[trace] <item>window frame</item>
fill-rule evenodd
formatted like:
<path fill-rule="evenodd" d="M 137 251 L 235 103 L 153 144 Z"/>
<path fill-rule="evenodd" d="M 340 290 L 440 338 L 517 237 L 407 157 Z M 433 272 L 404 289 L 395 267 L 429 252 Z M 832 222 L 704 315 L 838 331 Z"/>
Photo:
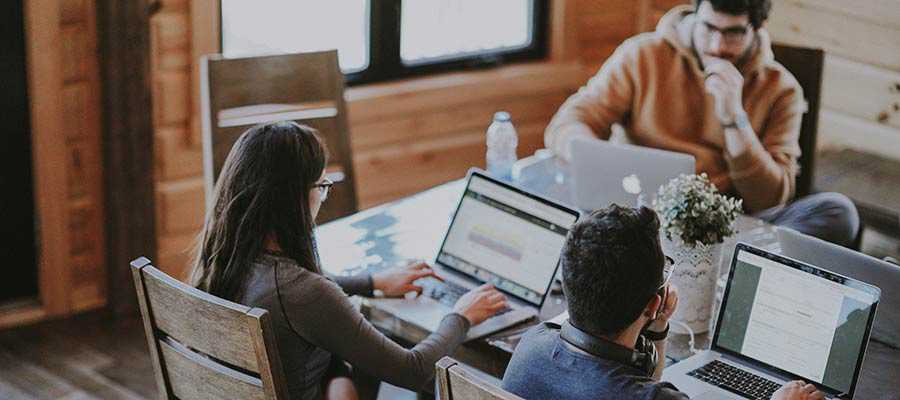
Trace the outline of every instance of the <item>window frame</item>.
<path fill-rule="evenodd" d="M 368 45 L 369 63 L 364 70 L 344 74 L 348 86 L 390 81 L 411 77 L 447 72 L 486 69 L 517 62 L 545 59 L 548 55 L 549 43 L 549 0 L 529 0 L 533 11 L 531 24 L 532 39 L 529 45 L 519 48 L 491 51 L 458 57 L 451 56 L 446 59 L 427 60 L 405 65 L 400 55 L 402 0 L 369 0 L 369 41 Z M 218 0 L 219 47 L 224 53 L 224 23 L 222 13 L 221 0 Z"/>

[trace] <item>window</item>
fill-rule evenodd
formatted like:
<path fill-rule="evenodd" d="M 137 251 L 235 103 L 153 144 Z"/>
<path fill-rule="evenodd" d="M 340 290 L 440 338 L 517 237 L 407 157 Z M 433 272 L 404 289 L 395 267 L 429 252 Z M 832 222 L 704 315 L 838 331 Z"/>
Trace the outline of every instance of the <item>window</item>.
<path fill-rule="evenodd" d="M 546 17 L 546 0 L 307 0 L 267 0 L 263 2 L 243 0 L 221 0 L 222 51 L 227 57 L 338 49 L 340 65 L 350 84 L 380 81 L 433 72 L 498 65 L 506 62 L 541 58 L 545 55 Z"/>

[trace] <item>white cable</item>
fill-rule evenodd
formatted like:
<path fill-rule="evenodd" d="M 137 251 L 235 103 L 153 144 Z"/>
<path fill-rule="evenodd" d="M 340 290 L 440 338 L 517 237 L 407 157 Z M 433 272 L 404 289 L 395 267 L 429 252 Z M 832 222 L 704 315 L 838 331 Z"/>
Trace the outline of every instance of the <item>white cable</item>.
<path fill-rule="evenodd" d="M 688 332 L 689 336 L 689 349 L 692 354 L 696 354 L 700 351 L 695 348 L 695 336 L 693 330 L 686 324 L 680 321 L 670 320 L 668 322 L 679 326 Z"/>

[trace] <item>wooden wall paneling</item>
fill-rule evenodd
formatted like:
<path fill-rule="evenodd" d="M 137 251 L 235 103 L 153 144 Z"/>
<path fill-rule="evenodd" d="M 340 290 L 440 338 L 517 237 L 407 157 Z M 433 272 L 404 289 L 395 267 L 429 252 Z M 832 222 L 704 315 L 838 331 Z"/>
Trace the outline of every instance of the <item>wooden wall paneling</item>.
<path fill-rule="evenodd" d="M 192 81 L 191 88 L 191 132 L 192 144 L 199 149 L 201 145 L 201 118 L 199 64 L 198 60 L 204 55 L 220 53 L 220 0 L 194 0 L 190 2 L 191 50 L 191 77 Z"/>
<path fill-rule="evenodd" d="M 348 103 L 351 127 L 368 120 L 398 115 L 408 115 L 424 110 L 442 109 L 444 105 L 469 102 L 487 98 L 531 96 L 535 93 L 541 93 L 563 88 L 574 88 L 581 85 L 579 73 L 581 68 L 577 63 L 557 64 L 532 63 L 513 66 L 495 70 L 449 74 L 436 78 L 424 78 L 406 81 L 401 84 L 378 84 L 349 88 L 345 93 Z"/>
<path fill-rule="evenodd" d="M 514 124 L 534 118 L 542 118 L 548 121 L 562 103 L 571 93 L 571 88 L 534 97 L 496 98 L 459 104 L 448 104 L 446 108 L 383 119 L 376 119 L 354 125 L 352 146 L 354 153 L 410 140 L 420 140 L 449 133 L 462 128 L 486 128 L 491 123 L 494 112 L 502 110 L 510 112 Z"/>
<path fill-rule="evenodd" d="M 846 58 L 895 70 L 900 70 L 900 27 L 882 25 L 859 19 L 851 18 L 831 10 L 824 10 L 810 6 L 820 0 L 791 1 L 782 0 L 774 2 L 767 27 L 774 40 L 788 44 L 823 48 L 826 52 L 842 56 Z M 853 2 L 854 7 L 861 7 L 860 2 Z"/>
<path fill-rule="evenodd" d="M 551 2 L 550 31 L 549 39 L 550 41 L 550 59 L 557 62 L 569 62 L 575 60 L 579 57 L 577 45 L 577 25 L 571 22 L 575 21 L 577 17 L 577 2 L 574 0 L 559 0 Z"/>
<path fill-rule="evenodd" d="M 62 59 L 63 81 L 66 82 L 76 81 L 85 78 L 87 74 L 87 58 L 93 54 L 88 53 L 86 46 L 88 45 L 85 35 L 85 28 L 83 24 L 70 24 L 64 25 L 61 29 L 61 34 L 59 39 L 62 45 Z"/>
<path fill-rule="evenodd" d="M 154 89 L 153 96 L 153 105 L 156 127 L 187 124 L 191 117 L 191 109 L 190 76 L 188 70 L 161 70 L 154 74 L 153 85 Z"/>
<path fill-rule="evenodd" d="M 168 234 L 161 235 L 158 243 L 159 267 L 165 273 L 177 279 L 184 281 L 189 277 L 191 259 L 192 261 L 194 247 L 197 239 L 197 232 L 186 232 L 188 233 Z M 196 210 L 198 213 L 202 213 L 202 206 Z"/>
<path fill-rule="evenodd" d="M 897 129 L 900 137 L 900 72 L 860 63 L 837 56 L 828 55 L 826 59 L 824 71 L 822 100 L 823 106 L 860 118 Z"/>
<path fill-rule="evenodd" d="M 900 159 L 900 131 L 887 126 L 849 115 L 837 110 L 826 108 L 820 112 L 819 133 L 824 146 L 830 145 L 845 146 L 895 159 Z"/>
<path fill-rule="evenodd" d="M 156 238 L 154 213 L 153 150 L 153 125 L 150 80 L 149 14 L 144 2 L 124 2 L 116 0 L 98 0 L 99 24 L 104 46 L 102 46 L 105 132 L 104 136 L 106 176 L 106 216 L 110 304 L 115 314 L 133 314 L 138 311 L 129 262 L 139 255 L 154 257 L 156 252 Z"/>
<path fill-rule="evenodd" d="M 44 315 L 50 316 L 63 315 L 69 312 L 71 305 L 69 301 L 70 279 L 67 260 L 69 253 L 68 228 L 68 212 L 66 204 L 63 200 L 67 198 L 65 169 L 67 153 L 64 135 L 58 134 L 63 130 L 61 113 L 62 107 L 60 96 L 63 74 L 60 57 L 62 45 L 58 39 L 60 11 L 58 1 L 25 0 L 24 7 L 26 38 L 26 49 L 28 61 L 28 87 L 30 104 L 35 182 L 35 199 L 38 223 L 42 226 L 39 232 L 39 277 L 40 299 Z"/>
<path fill-rule="evenodd" d="M 355 154 L 354 163 L 359 176 L 360 207 L 365 208 L 402 197 L 448 181 L 462 177 L 470 166 L 484 166 L 485 143 L 484 128 L 477 128 L 460 131 L 439 139 L 424 141 L 414 141 L 386 147 L 373 151 Z M 521 123 L 516 126 L 520 137 L 519 156 L 531 154 L 538 148 L 543 147 L 543 132 L 548 120 L 543 120 L 532 123 Z M 416 165 L 416 168 L 403 168 L 409 165 Z"/>
<path fill-rule="evenodd" d="M 202 175 L 202 149 L 192 144 L 190 137 L 191 132 L 186 126 L 179 127 L 167 127 L 157 128 L 155 138 L 155 147 L 157 180 L 163 182 L 180 179 L 196 177 Z"/>
<path fill-rule="evenodd" d="M 60 93 L 62 125 L 62 131 L 67 140 L 80 140 L 85 138 L 88 134 L 90 122 L 89 120 L 92 116 L 92 112 L 88 108 L 88 104 L 90 100 L 89 90 L 90 91 L 89 83 L 85 82 L 76 82 L 65 85 L 62 89 Z"/>
<path fill-rule="evenodd" d="M 900 29 L 900 9 L 896 0 L 857 0 L 853 1 L 839 0 L 776 0 L 775 3 L 784 2 L 788 2 L 804 8 L 808 8 L 826 11 L 837 15 L 870 22 L 876 24 Z"/>
<path fill-rule="evenodd" d="M 164 234 L 175 234 L 194 231 L 202 226 L 202 220 L 204 200 L 204 189 L 202 177 L 196 177 L 191 179 L 168 182 L 159 182 L 157 192 L 157 214 L 160 232 Z"/>
<path fill-rule="evenodd" d="M 78 23 L 84 21 L 86 12 L 93 11 L 86 6 L 86 0 L 59 0 L 59 22 L 64 25 Z"/>

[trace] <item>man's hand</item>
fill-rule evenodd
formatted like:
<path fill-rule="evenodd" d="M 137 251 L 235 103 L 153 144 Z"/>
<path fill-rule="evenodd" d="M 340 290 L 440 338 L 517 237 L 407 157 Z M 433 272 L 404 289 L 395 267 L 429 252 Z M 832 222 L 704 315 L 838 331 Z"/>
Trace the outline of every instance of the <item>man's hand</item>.
<path fill-rule="evenodd" d="M 791 381 L 784 385 L 772 395 L 771 400 L 819 400 L 824 399 L 824 394 L 816 389 L 814 385 L 806 383 L 802 381 Z"/>
<path fill-rule="evenodd" d="M 665 296 L 665 304 L 661 304 L 661 309 L 658 314 L 657 318 L 650 323 L 648 327 L 649 330 L 655 332 L 661 332 L 665 330 L 669 320 L 676 310 L 678 302 L 678 296 L 676 288 L 671 285 L 667 285 L 664 290 L 668 292 Z"/>
<path fill-rule="evenodd" d="M 373 289 L 379 290 L 387 297 L 398 297 L 410 292 L 415 292 L 419 294 L 423 291 L 422 287 L 412 283 L 420 278 L 431 277 L 441 280 L 429 266 L 422 262 L 415 262 L 404 266 L 391 268 L 387 270 L 372 274 Z"/>
<path fill-rule="evenodd" d="M 742 102 L 742 92 L 744 81 L 743 77 L 732 63 L 722 59 L 715 59 L 706 66 L 705 71 L 706 76 L 705 85 L 705 90 L 715 98 L 715 105 L 716 115 L 722 124 L 730 124 L 734 122 L 737 114 L 744 113 Z"/>

